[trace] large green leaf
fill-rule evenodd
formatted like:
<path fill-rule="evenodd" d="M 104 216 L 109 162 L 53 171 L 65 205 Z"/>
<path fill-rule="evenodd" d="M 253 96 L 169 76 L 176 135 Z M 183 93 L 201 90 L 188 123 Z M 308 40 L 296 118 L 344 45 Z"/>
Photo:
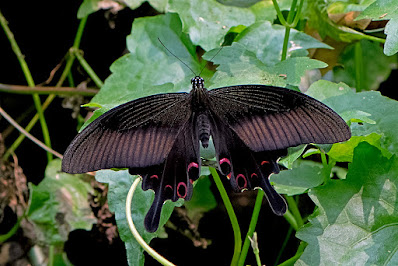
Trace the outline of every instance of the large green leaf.
<path fill-rule="evenodd" d="M 389 159 L 383 157 L 379 149 L 367 143 L 361 143 L 355 148 L 353 161 L 349 166 L 349 171 L 345 180 L 331 180 L 323 186 L 313 189 L 309 194 L 311 198 L 319 208 L 310 219 L 310 222 L 298 231 L 297 237 L 309 244 L 296 265 L 398 265 L 397 245 L 398 241 L 398 160 L 395 156 Z"/>
<path fill-rule="evenodd" d="M 27 215 L 28 220 L 33 224 L 38 242 L 45 243 L 49 245 L 61 245 L 67 240 L 69 232 L 78 229 L 90 230 L 96 220 L 92 213 L 88 200 L 88 193 L 93 193 L 92 187 L 81 179 L 81 176 L 72 175 L 61 172 L 61 160 L 57 159 L 50 162 L 47 167 L 45 173 L 45 177 L 38 186 L 29 183 L 30 193 L 30 203 Z"/>
<path fill-rule="evenodd" d="M 362 19 L 366 18 L 376 20 L 389 20 L 385 28 L 385 34 L 387 35 L 386 42 L 384 46 L 384 53 L 389 56 L 398 53 L 398 6 L 396 0 L 378 0 L 373 3 L 360 14 L 356 19 Z"/>
<path fill-rule="evenodd" d="M 383 52 L 383 48 L 377 43 L 366 40 L 362 40 L 359 44 L 355 44 L 348 46 L 340 56 L 339 62 L 339 66 L 333 69 L 335 81 L 340 82 L 344 82 L 352 87 L 356 87 L 357 71 L 359 66 L 361 68 L 362 70 L 359 77 L 361 80 L 361 88 L 355 88 L 358 90 L 375 90 L 379 88 L 380 83 L 386 80 L 390 75 L 392 68 L 396 68 L 397 56 L 392 56 L 388 57 Z M 360 55 L 362 60 L 361 66 L 358 65 L 356 59 L 355 50 L 357 45 L 361 46 L 362 55 Z"/>
<path fill-rule="evenodd" d="M 304 74 L 306 70 L 325 67 L 325 63 L 305 57 L 307 53 L 306 49 L 313 48 L 328 48 L 330 47 L 303 33 L 292 29 L 288 48 L 290 58 L 280 63 L 280 59 L 282 48 L 284 27 L 277 25 L 272 25 L 267 21 L 262 21 L 254 24 L 244 30 L 236 37 L 236 41 L 230 46 L 226 46 L 222 50 L 216 49 L 206 53 L 203 57 L 207 60 L 211 60 L 218 65 L 217 71 L 211 80 L 210 88 L 220 87 L 224 86 L 246 84 L 263 84 L 284 87 L 288 84 L 298 86 L 301 78 Z"/>
<path fill-rule="evenodd" d="M 179 14 L 183 23 L 183 31 L 189 34 L 192 41 L 195 45 L 200 45 L 204 50 L 208 51 L 214 48 L 220 47 L 226 34 L 231 27 L 241 25 L 249 26 L 255 22 L 255 16 L 249 8 L 243 8 L 223 5 L 215 0 L 170 0 L 166 8 L 168 12 L 174 12 Z"/>
<path fill-rule="evenodd" d="M 311 96 L 321 100 L 338 113 L 347 121 L 351 124 L 350 128 L 353 136 L 365 136 L 369 142 L 379 147 L 387 156 L 387 153 L 398 154 L 398 126 L 398 117 L 396 113 L 398 109 L 398 102 L 383 96 L 378 92 L 369 91 L 365 92 L 355 93 L 342 83 L 338 84 L 326 81 L 318 81 L 311 85 L 307 93 Z M 359 139 L 354 138 L 353 140 L 342 144 L 334 144 L 347 155 L 337 155 L 333 149 L 333 156 L 339 161 L 343 156 L 346 159 L 352 158 L 353 149 L 357 145 L 354 145 Z M 368 136 L 373 133 L 381 136 L 380 143 L 376 135 Z"/>
<path fill-rule="evenodd" d="M 271 66 L 281 61 L 281 57 L 285 31 L 285 27 L 278 25 L 273 25 L 268 21 L 260 21 L 248 27 L 236 37 L 236 42 L 244 46 L 249 51 L 253 52 L 258 59 L 266 65 Z M 314 48 L 320 48 L 331 49 L 331 47 L 302 32 L 292 29 L 290 30 L 289 41 L 287 49 L 288 57 L 296 57 L 294 56 L 302 57 L 308 55 L 307 49 Z"/>
<path fill-rule="evenodd" d="M 353 136 L 366 136 L 372 133 L 376 133 L 382 136 L 380 144 L 383 149 L 387 149 L 391 154 L 398 154 L 398 118 L 397 114 L 398 106 L 398 102 L 383 96 L 378 92 L 368 91 L 370 92 L 350 93 L 326 99 L 324 102 L 325 103 L 341 114 L 355 110 L 370 114 L 369 118 L 376 123 L 351 123 L 351 129 Z"/>
<path fill-rule="evenodd" d="M 181 32 L 181 22 L 179 18 L 176 14 L 168 14 L 152 17 L 139 18 L 134 21 L 131 35 L 127 36 L 127 45 L 130 53 L 116 60 L 111 67 L 112 74 L 107 79 L 104 84 L 99 93 L 92 99 L 91 104 L 104 107 L 97 111 L 90 122 L 101 114 L 113 107 L 134 99 L 158 93 L 185 91 L 189 91 L 191 87 L 190 78 L 194 75 L 190 70 L 168 52 L 159 42 L 158 38 L 173 51 L 173 53 L 193 69 L 194 71 L 199 72 L 200 68 L 195 52 L 195 48 L 191 43 L 186 35 Z"/>
<path fill-rule="evenodd" d="M 97 172 L 96 177 L 97 181 L 109 184 L 108 201 L 110 210 L 115 213 L 115 217 L 119 233 L 121 238 L 125 243 L 129 265 L 144 265 L 144 256 L 142 247 L 140 246 L 131 233 L 126 220 L 126 197 L 131 186 L 137 176 L 131 176 L 127 170 L 120 171 L 102 170 Z M 155 237 L 159 236 L 159 230 L 154 233 L 148 233 L 144 228 L 144 218 L 151 205 L 154 195 L 153 191 L 144 191 L 140 188 L 137 188 L 133 197 L 132 206 L 132 218 L 137 230 L 146 242 L 148 243 Z M 164 205 L 162 210 L 159 228 L 163 226 L 169 218 L 175 206 L 181 206 L 181 200 L 174 203 L 168 200 Z"/>
<path fill-rule="evenodd" d="M 131 9 L 135 9 L 142 5 L 144 2 L 149 1 L 150 5 L 160 12 L 164 12 L 168 0 L 125 0 L 121 3 L 115 0 L 84 0 L 80 6 L 78 11 L 77 16 L 80 19 L 97 11 L 101 9 L 115 9 L 115 11 L 119 11 L 121 9 L 126 5 Z"/>

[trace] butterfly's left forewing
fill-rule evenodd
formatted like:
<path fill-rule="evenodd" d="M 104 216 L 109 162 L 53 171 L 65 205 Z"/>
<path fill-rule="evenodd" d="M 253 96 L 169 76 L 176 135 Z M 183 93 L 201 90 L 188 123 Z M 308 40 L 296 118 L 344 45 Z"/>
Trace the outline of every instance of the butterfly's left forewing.
<path fill-rule="evenodd" d="M 351 135 L 349 128 L 343 119 L 330 108 L 318 101 L 304 94 L 291 90 L 277 87 L 258 85 L 243 85 L 216 89 L 209 91 L 211 107 L 213 111 L 221 120 L 226 121 L 228 125 L 251 150 L 256 151 L 267 151 L 283 149 L 303 144 L 314 143 L 323 144 L 341 142 L 349 139 Z"/>

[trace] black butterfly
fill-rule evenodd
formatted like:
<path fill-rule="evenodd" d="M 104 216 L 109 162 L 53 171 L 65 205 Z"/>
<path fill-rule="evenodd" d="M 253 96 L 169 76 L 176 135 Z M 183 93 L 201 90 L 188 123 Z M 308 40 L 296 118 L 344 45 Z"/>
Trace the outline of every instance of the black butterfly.
<path fill-rule="evenodd" d="M 279 173 L 277 159 L 286 154 L 287 148 L 307 143 L 333 143 L 348 140 L 351 135 L 349 128 L 342 118 L 330 108 L 315 99 L 295 91 L 278 87 L 259 85 L 243 85 L 219 88 L 208 91 L 201 77 L 197 76 L 191 80 L 192 88 L 191 93 L 170 93 L 154 95 L 128 102 L 112 109 L 98 118 L 77 135 L 65 152 L 62 164 L 62 171 L 70 173 L 80 173 L 111 168 L 129 168 L 129 174 L 140 174 L 143 178 L 143 190 L 151 189 L 155 191 L 155 197 L 151 207 L 145 218 L 145 229 L 153 233 L 158 227 L 162 205 L 168 199 L 175 201 L 181 198 L 188 200 L 192 197 L 193 182 L 199 177 L 201 168 L 200 145 L 208 147 L 210 135 L 214 143 L 219 171 L 229 179 L 234 190 L 239 191 L 258 187 L 263 188 L 274 214 L 283 215 L 287 208 L 285 201 L 271 186 L 268 178 L 273 173 Z"/>

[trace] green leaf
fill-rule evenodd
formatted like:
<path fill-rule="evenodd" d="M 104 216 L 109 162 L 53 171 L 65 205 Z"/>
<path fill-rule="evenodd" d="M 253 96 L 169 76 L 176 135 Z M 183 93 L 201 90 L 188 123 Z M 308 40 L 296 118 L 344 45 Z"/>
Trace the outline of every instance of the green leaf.
<path fill-rule="evenodd" d="M 280 164 L 289 169 L 292 169 L 293 165 L 293 164 L 303 153 L 307 145 L 300 145 L 296 147 L 292 147 L 288 148 L 288 155 L 280 160 L 279 163 Z"/>
<path fill-rule="evenodd" d="M 349 43 L 353 41 L 364 39 L 368 38 L 368 36 L 360 32 L 348 27 L 339 25 L 335 23 L 328 17 L 327 8 L 328 1 L 318 0 L 308 1 L 307 8 L 302 9 L 304 14 L 309 18 L 308 22 L 310 27 L 317 30 L 323 39 L 327 36 L 340 41 Z"/>
<path fill-rule="evenodd" d="M 306 57 L 296 57 L 292 58 L 289 58 L 283 61 L 276 64 L 272 69 L 279 75 L 286 75 L 286 83 L 295 86 L 299 86 L 301 81 L 301 77 L 305 75 L 306 71 L 319 68 L 323 68 L 328 67 L 326 63 L 313 59 Z"/>
<path fill-rule="evenodd" d="M 398 241 L 398 159 L 394 156 L 389 159 L 383 156 L 379 149 L 365 142 L 359 144 L 354 153 L 353 161 L 349 166 L 349 170 L 345 180 L 331 180 L 323 186 L 311 190 L 309 195 L 319 208 L 310 219 L 310 223 L 301 228 L 296 235 L 301 240 L 306 241 L 308 245 L 296 265 L 398 265 L 397 245 Z"/>
<path fill-rule="evenodd" d="M 147 1 L 149 4 L 159 12 L 165 12 L 165 9 L 167 4 L 167 0 L 125 0 L 122 2 L 125 2 L 131 9 L 135 9 L 142 5 L 143 3 Z"/>
<path fill-rule="evenodd" d="M 354 150 L 357 145 L 362 142 L 366 142 L 378 148 L 383 151 L 383 155 L 387 157 L 391 156 L 388 151 L 382 148 L 380 144 L 381 135 L 374 133 L 364 136 L 352 136 L 351 139 L 343 143 L 337 143 L 333 145 L 331 149 L 327 154 L 335 160 L 341 162 L 352 162 Z"/>
<path fill-rule="evenodd" d="M 349 93 L 342 95 L 329 98 L 324 101 L 323 102 L 336 111 L 341 114 L 343 114 L 348 111 L 357 110 L 370 114 L 369 118 L 376 123 L 371 124 L 367 123 L 352 123 L 351 126 L 352 136 L 366 136 L 372 133 L 378 134 L 382 136 L 380 140 L 381 141 L 380 145 L 383 149 L 387 149 L 391 154 L 398 154 L 398 118 L 397 114 L 398 106 L 398 102 L 383 96 L 381 96 L 379 92 L 368 91 L 370 92 L 353 93 Z"/>
<path fill-rule="evenodd" d="M 384 54 L 381 46 L 377 43 L 366 40 L 360 41 L 362 53 L 361 55 L 363 64 L 362 62 L 361 84 L 361 88 L 357 88 L 357 90 L 377 90 L 380 84 L 389 77 L 392 69 L 396 67 L 397 57 L 393 56 L 388 57 Z M 339 61 L 339 66 L 333 69 L 334 78 L 336 82 L 343 82 L 352 87 L 356 87 L 356 72 L 358 67 L 355 58 L 355 44 L 348 46 L 340 56 Z"/>
<path fill-rule="evenodd" d="M 284 87 L 288 84 L 297 86 L 306 70 L 327 66 L 323 63 L 306 57 L 293 57 L 291 56 L 307 54 L 306 49 L 313 48 L 328 48 L 328 46 L 303 33 L 293 30 L 291 32 L 289 51 L 290 58 L 280 63 L 280 58 L 283 40 L 284 27 L 277 25 L 271 25 L 270 22 L 264 21 L 256 23 L 242 31 L 236 38 L 236 41 L 230 46 L 225 47 L 221 50 L 215 49 L 206 53 L 203 58 L 207 60 L 211 60 L 218 65 L 217 71 L 211 80 L 210 88 L 244 84 L 264 84 Z M 280 75 L 286 75 L 286 80 Z M 212 57 L 219 52 L 215 58 Z"/>
<path fill-rule="evenodd" d="M 312 83 L 310 87 L 308 89 L 306 93 L 308 95 L 320 101 L 322 101 L 328 98 L 340 95 L 343 95 L 347 93 L 353 92 L 351 88 L 347 85 L 343 83 L 339 83 L 337 84 L 329 81 L 323 80 L 319 80 L 319 81 Z"/>
<path fill-rule="evenodd" d="M 255 57 L 267 66 L 271 66 L 280 62 L 284 36 L 285 27 L 278 25 L 273 25 L 268 21 L 262 21 L 253 24 L 236 37 L 236 42 L 240 44 L 255 55 Z M 314 48 L 320 48 L 331 49 L 331 47 L 302 32 L 292 29 L 291 28 L 289 39 L 288 50 L 288 57 L 293 57 L 297 55 L 301 57 L 308 55 L 307 49 Z"/>
<path fill-rule="evenodd" d="M 45 173 L 45 177 L 37 186 L 29 183 L 30 195 L 30 203 L 27 215 L 28 220 L 32 223 L 35 228 L 36 238 L 38 242 L 46 243 L 48 245 L 61 245 L 67 240 L 69 232 L 78 229 L 90 230 L 96 220 L 92 213 L 88 200 L 88 194 L 93 192 L 92 187 L 81 179 L 81 175 L 72 175 L 61 172 L 61 160 L 57 159 L 50 162 L 47 167 Z"/>
<path fill-rule="evenodd" d="M 174 12 L 179 14 L 183 23 L 183 31 L 189 34 L 192 41 L 195 45 L 200 45 L 206 52 L 216 47 L 220 47 L 226 34 L 231 27 L 241 25 L 249 26 L 255 22 L 255 16 L 249 8 L 241 8 L 232 6 L 228 6 L 221 4 L 215 0 L 170 0 L 166 9 L 169 12 Z"/>
<path fill-rule="evenodd" d="M 195 48 L 189 40 L 187 36 L 181 32 L 181 22 L 179 18 L 176 14 L 168 14 L 152 17 L 148 17 L 135 19 L 133 24 L 132 33 L 127 38 L 127 45 L 130 53 L 116 60 L 111 67 L 112 74 L 108 77 L 100 91 L 91 101 L 91 105 L 99 105 L 104 107 L 96 111 L 94 115 L 85 125 L 91 122 L 97 117 L 114 106 L 145 96 L 160 93 L 184 91 L 189 91 L 191 87 L 190 83 L 190 79 L 193 75 L 189 69 L 167 51 L 160 43 L 158 38 L 166 45 L 170 47 L 174 54 L 187 64 L 195 71 L 199 72 L 200 66 L 195 53 Z"/>
<path fill-rule="evenodd" d="M 384 53 L 388 56 L 398 53 L 398 6 L 396 0 L 378 0 L 373 3 L 360 14 L 356 19 L 364 19 L 366 18 L 376 20 L 390 20 L 386 25 L 384 33 L 387 35 L 386 42 L 384 46 Z"/>
<path fill-rule="evenodd" d="M 292 168 L 294 169 L 281 171 L 279 174 L 275 174 L 271 175 L 270 181 L 273 182 L 274 186 L 278 193 L 285 194 L 289 196 L 297 195 L 305 193 L 309 189 L 318 186 L 323 182 L 324 178 L 322 171 L 322 165 L 318 164 L 312 164 L 310 165 L 303 163 L 296 167 Z"/>
<path fill-rule="evenodd" d="M 144 265 L 144 256 L 142 248 L 135 239 L 129 229 L 126 218 L 126 212 L 125 208 L 126 204 L 126 197 L 131 186 L 137 176 L 131 176 L 127 170 L 118 171 L 106 170 L 97 171 L 96 180 L 103 183 L 108 183 L 109 187 L 108 197 L 109 209 L 115 213 L 115 217 L 119 233 L 121 238 L 125 243 L 129 265 Z M 137 230 L 146 242 L 149 243 L 153 238 L 158 236 L 161 230 L 159 230 L 154 233 L 148 233 L 144 228 L 144 218 L 152 203 L 154 195 L 153 191 L 144 191 L 139 188 L 137 188 L 133 197 L 132 204 L 132 218 Z M 169 218 L 175 206 L 181 206 L 181 201 L 174 202 L 166 201 L 167 202 L 163 205 L 159 227 L 162 228 Z"/>
<path fill-rule="evenodd" d="M 113 9 L 116 11 L 122 10 L 126 4 L 132 11 L 140 6 L 145 2 L 148 1 L 150 5 L 160 12 L 164 12 L 168 0 L 124 0 L 122 5 L 119 1 L 107 0 L 84 0 L 80 7 L 76 16 L 80 19 L 93 13 L 101 9 Z"/>

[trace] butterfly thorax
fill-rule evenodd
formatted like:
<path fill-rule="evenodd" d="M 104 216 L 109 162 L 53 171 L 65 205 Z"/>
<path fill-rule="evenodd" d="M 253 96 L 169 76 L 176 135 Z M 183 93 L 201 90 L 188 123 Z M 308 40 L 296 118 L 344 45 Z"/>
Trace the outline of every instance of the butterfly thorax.
<path fill-rule="evenodd" d="M 210 136 L 210 123 L 207 110 L 208 103 L 209 97 L 208 92 L 206 88 L 204 88 L 204 80 L 199 76 L 195 76 L 197 77 L 192 78 L 191 82 L 192 86 L 191 94 L 192 108 L 194 116 L 195 129 L 198 135 L 200 141 L 203 147 L 207 149 L 208 145 Z"/>

